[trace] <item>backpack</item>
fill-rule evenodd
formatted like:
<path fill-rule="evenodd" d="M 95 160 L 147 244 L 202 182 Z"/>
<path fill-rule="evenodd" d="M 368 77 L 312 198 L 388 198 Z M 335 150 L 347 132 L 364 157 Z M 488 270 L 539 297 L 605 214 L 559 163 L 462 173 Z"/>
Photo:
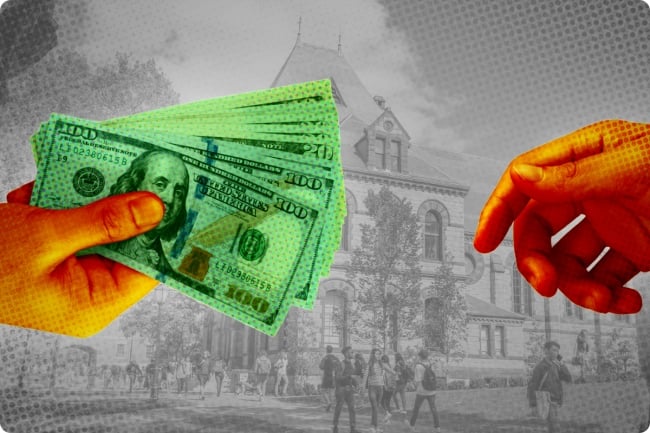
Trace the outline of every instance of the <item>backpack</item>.
<path fill-rule="evenodd" d="M 424 368 L 424 373 L 422 379 L 422 386 L 424 390 L 428 391 L 432 391 L 436 389 L 436 376 L 432 369 L 430 364 L 427 365 L 421 364 Z"/>
<path fill-rule="evenodd" d="M 403 381 L 406 382 L 413 381 L 415 376 L 414 373 L 413 369 L 408 366 L 404 366 L 402 373 Z"/>

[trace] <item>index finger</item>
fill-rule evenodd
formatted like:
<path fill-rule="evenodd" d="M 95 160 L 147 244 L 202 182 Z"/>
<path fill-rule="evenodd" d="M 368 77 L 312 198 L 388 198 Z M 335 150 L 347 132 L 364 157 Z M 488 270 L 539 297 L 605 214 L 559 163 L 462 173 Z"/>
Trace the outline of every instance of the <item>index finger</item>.
<path fill-rule="evenodd" d="M 587 126 L 557 139 L 537 147 L 516 157 L 509 165 L 501 177 L 482 210 L 476 232 L 474 246 L 479 252 L 486 253 L 494 250 L 503 239 L 511 225 L 529 201 L 529 197 L 515 187 L 510 175 L 511 168 L 516 164 L 547 165 L 556 165 L 576 160 L 602 152 L 607 145 L 616 146 L 620 141 L 615 132 L 634 124 L 618 120 L 606 120 Z"/>

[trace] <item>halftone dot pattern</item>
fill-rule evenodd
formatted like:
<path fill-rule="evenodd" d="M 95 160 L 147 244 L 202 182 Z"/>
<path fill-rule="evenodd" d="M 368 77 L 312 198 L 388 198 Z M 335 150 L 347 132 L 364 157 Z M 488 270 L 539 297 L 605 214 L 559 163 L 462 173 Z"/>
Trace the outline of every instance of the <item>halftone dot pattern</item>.
<path fill-rule="evenodd" d="M 550 138 L 601 118 L 636 117 L 648 110 L 648 80 L 638 80 L 628 71 L 637 70 L 647 77 L 647 58 L 630 58 L 625 48 L 631 45 L 648 48 L 644 30 L 649 28 L 647 6 L 638 1 L 567 2 L 538 0 L 531 2 L 445 2 L 401 1 L 387 2 L 388 19 L 392 24 L 408 30 L 413 50 L 420 55 L 432 81 L 445 82 L 451 75 L 457 78 L 447 90 L 452 95 L 462 86 L 468 93 L 485 84 L 473 81 L 468 70 L 453 68 L 454 62 L 445 60 L 473 59 L 473 65 L 491 77 L 500 75 L 506 78 L 528 73 L 527 86 L 514 90 L 502 85 L 492 85 L 492 92 L 509 95 L 506 104 L 485 110 L 485 100 L 471 106 L 466 115 L 489 132 L 490 122 L 497 118 L 506 119 L 513 136 L 519 136 L 522 120 L 535 115 L 540 122 L 526 125 L 541 137 Z M 143 411 L 143 426 L 148 420 L 151 431 L 182 431 L 155 423 L 156 412 L 146 412 L 152 407 L 167 410 L 165 402 L 153 403 L 138 401 L 87 401 L 82 397 L 54 403 L 32 404 L 19 395 L 5 392 L 0 399 L 0 425 L 10 421 L 17 431 L 145 431 L 144 427 L 121 421 L 120 415 L 110 415 L 114 411 Z M 631 431 L 637 414 L 648 410 L 640 402 L 648 400 L 643 391 L 618 382 L 610 387 L 594 388 L 592 393 L 576 405 L 586 423 L 593 419 L 606 419 L 608 423 L 600 428 L 606 432 Z M 24 334 L 0 345 L 3 363 L 30 356 Z M 84 41 L 93 30 L 71 20 L 60 22 L 62 32 Z M 548 103 L 535 106 L 534 100 L 548 101 L 558 97 L 556 104 L 566 104 L 575 107 L 576 119 L 559 118 Z M 56 6 L 63 10 L 62 16 L 76 17 L 81 12 L 88 13 L 82 2 L 67 2 Z M 479 43 L 459 44 L 451 31 L 453 26 Z M 568 83 L 574 90 L 558 96 L 553 90 L 564 85 L 566 75 L 579 76 Z M 549 68 L 540 68 L 532 75 L 525 66 L 533 63 L 537 57 L 549 63 Z M 602 51 L 599 42 L 601 38 L 618 39 L 615 49 Z M 640 167 L 637 159 L 622 159 L 619 166 L 622 170 Z M 501 52 L 511 61 L 488 57 L 494 46 L 502 46 Z M 261 428 L 251 424 L 239 431 L 265 431 L 274 421 L 272 414 L 267 424 Z M 598 73 L 606 64 L 617 65 L 606 80 Z M 145 35 L 134 25 L 128 37 L 134 40 Z M 525 42 L 532 37 L 541 42 L 538 49 L 530 49 Z M 20 373 L 6 379 L 7 388 L 18 383 Z M 493 152 L 490 137 L 485 137 L 484 152 Z M 521 95 L 527 95 L 532 102 L 526 106 L 519 104 Z M 640 340 L 642 351 L 650 352 L 647 338 Z M 42 425 L 34 425 L 30 419 L 45 419 Z M 195 43 L 205 45 L 221 42 L 202 40 Z M 139 9 L 140 21 L 146 21 L 148 16 Z M 512 149 L 496 147 L 500 153 L 507 154 Z M 602 110 L 604 98 L 612 110 Z M 140 3 L 139 8 L 156 7 L 152 4 Z M 641 97 L 630 98 L 631 89 Z M 61 424 L 62 420 L 70 420 L 70 426 Z M 103 50 L 100 40 L 95 49 Z M 510 431 L 521 431 L 521 427 L 513 427 Z M 57 416 L 56 425 L 49 422 Z M 128 43 L 120 47 L 128 51 Z M 647 152 L 641 161 L 648 161 Z M 363 23 L 359 23 L 359 31 L 363 30 Z M 125 8 L 123 14 L 133 13 Z"/>
<path fill-rule="evenodd" d="M 416 0 L 410 1 L 385 0 L 390 24 L 410 35 L 412 49 L 428 72 L 427 81 L 444 92 L 472 95 L 475 86 L 485 86 L 485 81 L 472 80 L 476 69 L 493 79 L 489 92 L 475 92 L 484 98 L 462 108 L 462 117 L 450 120 L 471 130 L 490 130 L 490 122 L 502 124 L 516 138 L 522 130 L 537 131 L 546 140 L 604 118 L 648 118 L 648 81 L 640 77 L 647 76 L 648 59 L 629 56 L 628 44 L 647 46 L 646 33 L 650 19 L 649 7 L 641 1 L 554 2 L 544 1 L 471 4 L 466 1 L 425 4 Z M 647 126 L 628 123 L 607 123 L 604 147 L 614 146 L 618 156 L 605 166 L 599 164 L 596 176 L 600 181 L 617 181 L 642 195 L 648 190 L 648 147 L 650 139 Z M 598 421 L 605 432 L 636 432 L 647 415 L 647 396 L 628 392 L 617 383 L 610 387 L 603 386 L 581 395 L 580 408 L 585 420 Z M 472 150 L 487 155 L 495 151 L 512 157 L 519 153 L 493 142 L 488 136 L 482 146 Z M 560 118 L 551 107 L 562 104 L 575 105 L 575 119 Z M 650 359 L 650 339 L 638 337 L 640 359 Z M 504 103 L 494 106 L 486 94 L 497 94 Z M 648 251 L 640 251 L 639 260 L 648 260 Z M 518 87 L 508 85 L 517 76 Z M 448 66 L 466 64 L 465 70 Z M 522 125 L 522 119 L 538 119 Z M 533 49 L 529 44 L 532 37 L 536 42 Z M 523 106 L 521 102 L 528 98 L 531 102 Z M 478 112 L 488 106 L 491 112 Z M 490 57 L 496 50 L 500 57 Z M 455 38 L 462 35 L 464 43 Z M 573 396 L 567 391 L 566 400 Z M 551 104 L 547 98 L 556 98 Z"/>

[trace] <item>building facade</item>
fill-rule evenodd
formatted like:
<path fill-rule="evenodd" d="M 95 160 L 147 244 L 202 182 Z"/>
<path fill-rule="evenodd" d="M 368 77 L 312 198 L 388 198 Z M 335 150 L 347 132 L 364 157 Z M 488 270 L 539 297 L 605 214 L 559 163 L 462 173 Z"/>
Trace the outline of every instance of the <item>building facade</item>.
<path fill-rule="evenodd" d="M 405 197 L 414 205 L 422 230 L 422 253 L 423 289 L 428 286 L 445 257 L 446 252 L 450 253 L 454 274 L 466 284 L 467 324 L 466 358 L 451 367 L 449 374 L 455 377 L 477 377 L 501 375 L 520 375 L 526 372 L 526 359 L 534 341 L 550 338 L 560 342 L 564 356 L 569 359 L 575 355 L 577 334 L 585 329 L 592 351 L 596 344 L 605 345 L 613 330 L 625 338 L 635 339 L 634 319 L 629 316 L 598 315 L 574 305 L 559 293 L 551 299 L 545 299 L 535 292 L 517 270 L 510 236 L 491 254 L 480 254 L 473 249 L 472 241 L 480 209 L 508 163 L 479 156 L 446 151 L 444 143 L 426 143 L 426 147 L 412 144 L 409 134 L 383 97 L 371 95 L 339 50 L 316 47 L 298 40 L 272 84 L 278 86 L 326 78 L 331 80 L 338 111 L 341 134 L 341 152 L 346 190 L 347 211 L 340 248 L 336 255 L 328 278 L 321 280 L 318 296 L 313 311 L 307 313 L 317 331 L 308 341 L 309 349 L 322 354 L 327 344 L 339 349 L 348 343 L 360 350 L 369 350 L 370 346 L 336 324 L 335 312 L 343 310 L 355 298 L 354 287 L 345 277 L 351 250 L 360 244 L 360 224 L 369 221 L 363 202 L 369 190 L 377 191 L 384 185 L 400 198 Z M 232 367 L 251 368 L 258 352 L 263 349 L 272 354 L 288 346 L 283 331 L 275 337 L 267 337 L 219 314 L 206 326 L 205 347 L 231 361 Z M 401 341 L 398 350 L 424 345 L 423 340 Z M 423 307 L 433 295 L 424 289 L 421 296 Z"/>
<path fill-rule="evenodd" d="M 455 277 L 464 281 L 467 310 L 467 335 L 464 359 L 451 365 L 447 373 L 454 378 L 523 375 L 527 372 L 526 360 L 536 342 L 552 339 L 562 344 L 561 353 L 569 360 L 575 355 L 578 332 L 585 330 L 592 355 L 597 345 L 606 346 L 613 335 L 635 340 L 635 317 L 597 314 L 574 305 L 560 293 L 546 300 L 535 292 L 517 270 L 510 234 L 492 254 L 478 254 L 471 244 L 481 208 L 508 162 L 445 150 L 445 143 L 434 142 L 417 145 L 411 143 L 411 137 L 385 99 L 369 92 L 339 50 L 316 47 L 298 40 L 271 85 L 278 86 L 326 78 L 330 78 L 338 111 L 341 135 L 341 153 L 346 191 L 347 213 L 342 233 L 340 250 L 336 253 L 329 277 L 321 280 L 313 311 L 300 313 L 313 331 L 302 341 L 302 349 L 313 353 L 316 360 L 329 344 L 337 350 L 350 343 L 359 351 L 370 351 L 370 344 L 355 338 L 351 331 L 337 326 L 335 312 L 344 310 L 355 298 L 355 288 L 346 278 L 346 265 L 350 259 L 350 253 L 360 242 L 360 225 L 369 219 L 363 202 L 370 189 L 376 191 L 387 185 L 395 195 L 409 200 L 416 211 L 421 228 L 422 304 L 421 318 L 427 317 L 426 304 L 436 296 L 427 289 L 443 260 L 450 260 Z M 260 350 L 265 350 L 274 358 L 278 352 L 295 344 L 283 328 L 276 337 L 269 337 L 214 311 L 206 316 L 202 338 L 205 349 L 229 362 L 232 368 L 252 368 Z M 122 336 L 115 325 L 98 337 L 88 340 L 88 344 L 97 350 L 97 364 L 125 364 L 131 358 L 142 364 L 148 362 L 152 344 L 136 337 L 137 341 Z M 424 340 L 401 341 L 398 350 L 425 346 Z M 315 365 L 310 373 L 319 374 Z M 298 319 L 291 315 L 289 321 Z"/>

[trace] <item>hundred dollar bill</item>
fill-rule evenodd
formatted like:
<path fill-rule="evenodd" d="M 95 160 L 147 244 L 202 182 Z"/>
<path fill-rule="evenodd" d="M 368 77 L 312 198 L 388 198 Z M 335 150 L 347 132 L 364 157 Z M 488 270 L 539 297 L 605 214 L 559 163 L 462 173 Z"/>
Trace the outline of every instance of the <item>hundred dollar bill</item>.
<path fill-rule="evenodd" d="M 160 281 L 244 323 L 270 335 L 275 335 L 293 299 L 297 281 L 305 281 L 301 260 L 312 260 L 324 222 L 324 212 L 312 194 L 296 189 L 281 189 L 247 174 L 221 165 L 217 166 L 156 143 L 128 136 L 80 119 L 54 116 L 39 138 L 40 154 L 37 174 L 31 205 L 50 208 L 67 208 L 83 205 L 107 195 L 137 190 L 150 190 L 159 195 L 166 205 L 165 217 L 157 228 L 145 234 L 123 242 L 94 248 L 90 251 L 123 263 Z"/>
<path fill-rule="evenodd" d="M 276 105 L 218 112 L 185 112 L 175 111 L 170 113 L 150 114 L 146 116 L 138 115 L 106 120 L 102 123 L 108 126 L 134 124 L 149 124 L 159 122 L 172 122 L 209 121 L 213 123 L 230 125 L 251 124 L 300 124 L 308 122 L 314 126 L 324 126 L 333 121 L 338 121 L 338 116 L 333 101 L 319 101 L 317 102 L 291 103 L 284 105 Z"/>
<path fill-rule="evenodd" d="M 328 276 L 335 251 L 339 248 L 342 224 L 346 214 L 346 210 L 342 176 L 334 162 L 322 160 L 317 163 L 313 159 L 297 156 L 293 159 L 286 160 L 286 155 L 279 151 L 253 148 L 247 151 L 239 145 L 226 141 L 162 134 L 143 133 L 146 135 L 173 145 L 180 152 L 189 152 L 202 155 L 206 160 L 222 163 L 277 185 L 285 184 L 297 189 L 304 189 L 312 192 L 325 209 L 326 215 L 324 227 L 318 236 L 319 242 L 318 250 L 311 261 L 303 264 L 310 267 L 308 283 L 299 286 L 293 304 L 303 308 L 311 309 L 317 293 L 319 276 Z M 132 130 L 132 134 L 136 135 L 144 132 Z M 317 268 L 318 263 L 322 264 Z"/>
<path fill-rule="evenodd" d="M 141 119 L 150 122 L 160 119 L 166 119 L 179 113 L 183 115 L 194 114 L 229 112 L 234 111 L 249 111 L 258 108 L 264 109 L 275 108 L 282 111 L 293 104 L 299 105 L 306 103 L 324 101 L 333 101 L 330 80 L 319 80 L 310 82 L 302 83 L 245 93 L 187 103 L 113 119 L 121 122 Z"/>

